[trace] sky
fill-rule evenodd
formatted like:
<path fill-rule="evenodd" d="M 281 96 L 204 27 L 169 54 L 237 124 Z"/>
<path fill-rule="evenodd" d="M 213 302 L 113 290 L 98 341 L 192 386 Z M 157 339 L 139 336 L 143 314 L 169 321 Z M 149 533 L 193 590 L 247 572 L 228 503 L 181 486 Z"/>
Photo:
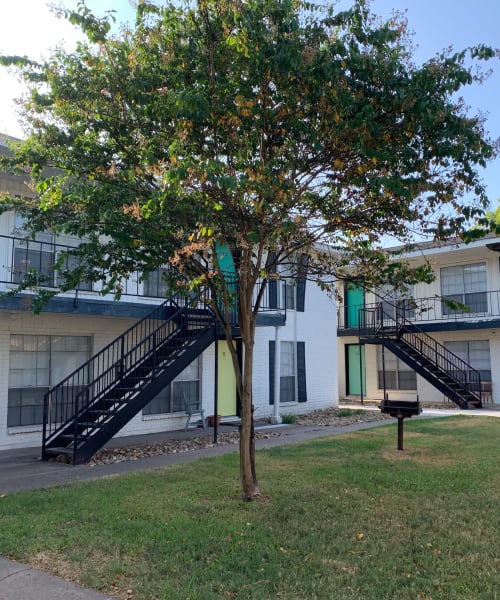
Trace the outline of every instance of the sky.
<path fill-rule="evenodd" d="M 423 62 L 450 46 L 457 50 L 480 43 L 500 48 L 500 0 L 477 0 L 473 3 L 455 0 L 372 0 L 371 11 L 383 17 L 389 17 L 394 10 L 405 12 L 409 29 L 413 34 L 413 41 L 416 47 L 414 57 L 417 63 Z M 65 21 L 58 18 L 50 11 L 46 0 L 2 0 L 0 11 L 0 54 L 8 55 L 12 54 L 25 55 L 34 59 L 50 56 L 50 49 L 62 44 L 69 50 L 73 47 L 77 38 L 76 30 Z M 471 114 L 483 113 L 487 116 L 486 129 L 493 140 L 500 137 L 500 58 L 485 64 L 486 68 L 491 68 L 493 72 L 484 84 L 464 89 L 463 95 L 470 108 Z M 17 120 L 14 99 L 21 96 L 23 88 L 5 68 L 0 68 L 0 132 L 21 138 L 24 134 Z M 132 0 L 87 0 L 87 5 L 98 15 L 109 9 L 115 10 L 118 21 L 133 21 Z M 492 206 L 496 208 L 500 193 L 500 158 L 496 158 L 482 173 Z M 60 0 L 59 4 L 69 8 L 75 8 L 78 0 Z M 350 0 L 338 0 L 339 8 L 348 8 Z"/>

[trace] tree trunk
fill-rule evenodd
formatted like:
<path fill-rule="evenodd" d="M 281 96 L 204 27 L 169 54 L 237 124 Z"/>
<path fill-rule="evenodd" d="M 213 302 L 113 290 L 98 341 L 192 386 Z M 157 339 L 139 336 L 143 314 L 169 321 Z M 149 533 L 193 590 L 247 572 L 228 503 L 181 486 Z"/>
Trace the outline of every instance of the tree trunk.
<path fill-rule="evenodd" d="M 243 374 L 241 402 L 240 456 L 240 471 L 243 499 L 249 501 L 261 495 L 260 489 L 256 478 L 255 457 L 255 444 L 254 429 L 252 395 L 253 350 L 253 344 L 249 347 L 245 347 L 243 362 Z"/>
<path fill-rule="evenodd" d="M 255 318 L 252 312 L 252 292 L 255 284 L 250 279 L 243 276 L 240 280 L 239 306 L 240 310 L 239 320 L 244 352 L 243 353 L 243 364 L 241 370 L 241 417 L 240 440 L 240 473 L 243 499 L 249 501 L 261 495 L 256 476 L 255 459 L 255 446 L 252 393 L 253 375 L 253 358 L 255 327 Z M 251 270 L 247 269 L 246 274 Z"/>

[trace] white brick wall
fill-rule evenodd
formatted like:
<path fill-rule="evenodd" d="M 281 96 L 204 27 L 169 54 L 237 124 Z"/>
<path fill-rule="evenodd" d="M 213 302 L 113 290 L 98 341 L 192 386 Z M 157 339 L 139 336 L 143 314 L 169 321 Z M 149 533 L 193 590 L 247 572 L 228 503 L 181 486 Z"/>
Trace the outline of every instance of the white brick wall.
<path fill-rule="evenodd" d="M 307 402 L 303 403 L 284 403 L 281 408 L 281 414 L 295 414 L 309 412 L 315 409 L 338 406 L 336 328 L 336 314 L 334 305 L 330 298 L 313 283 L 308 282 L 306 288 L 305 312 L 288 311 L 286 325 L 279 330 L 279 341 L 305 341 Z M 275 408 L 269 404 L 269 340 L 275 340 L 275 327 L 257 328 L 254 362 L 254 401 L 256 418 L 271 416 Z"/>
<path fill-rule="evenodd" d="M 92 352 L 97 352 L 135 322 L 129 319 L 102 317 L 76 316 L 64 314 L 47 314 L 35 315 L 28 311 L 0 311 L 0 449 L 35 446 L 41 445 L 41 426 L 29 426 L 7 429 L 8 383 L 10 334 L 58 335 L 71 335 L 88 336 L 92 338 Z"/>

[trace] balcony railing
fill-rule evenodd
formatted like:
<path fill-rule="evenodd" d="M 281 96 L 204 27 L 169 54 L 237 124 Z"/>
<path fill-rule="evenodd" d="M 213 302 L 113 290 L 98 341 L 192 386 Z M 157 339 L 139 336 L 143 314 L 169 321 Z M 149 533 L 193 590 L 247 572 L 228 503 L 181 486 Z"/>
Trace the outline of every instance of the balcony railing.
<path fill-rule="evenodd" d="M 437 297 L 413 299 L 405 299 L 389 302 L 382 302 L 385 312 L 390 313 L 392 318 L 404 318 L 416 324 L 421 323 L 475 321 L 485 321 L 500 318 L 500 290 L 487 292 L 479 292 L 449 296 L 445 298 Z M 359 309 L 374 309 L 382 304 L 378 302 L 361 305 L 340 305 L 338 309 L 338 330 L 344 330 L 357 329 L 359 325 Z"/>
<path fill-rule="evenodd" d="M 39 287 L 57 290 L 59 284 L 63 281 L 65 272 L 70 272 L 79 266 L 78 257 L 70 254 L 74 247 L 49 241 L 33 240 L 21 237 L 0 235 L 0 283 L 4 289 L 0 291 L 14 290 L 17 285 L 25 283 L 27 288 Z M 121 279 L 122 296 L 164 299 L 169 296 L 167 281 L 162 277 L 165 267 L 151 273 L 145 280 L 141 272 L 131 273 L 129 277 Z M 276 314 L 284 314 L 286 310 L 285 280 L 274 280 L 264 288 L 259 313 Z M 74 292 L 86 291 L 97 299 L 104 299 L 96 285 L 82 280 L 78 285 Z M 254 304 L 264 281 L 259 280 L 254 291 Z M 237 289 L 236 281 L 228 287 Z M 65 259 L 59 264 L 62 255 Z"/>

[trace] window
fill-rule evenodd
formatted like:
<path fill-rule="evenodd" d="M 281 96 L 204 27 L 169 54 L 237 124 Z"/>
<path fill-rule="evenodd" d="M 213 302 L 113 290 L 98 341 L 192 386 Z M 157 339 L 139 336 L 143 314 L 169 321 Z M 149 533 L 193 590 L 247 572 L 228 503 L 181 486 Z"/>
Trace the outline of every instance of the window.
<path fill-rule="evenodd" d="M 89 358 L 90 344 L 90 338 L 81 336 L 17 335 L 11 335 L 10 342 L 10 358 L 7 426 L 11 427 L 29 425 L 37 425 L 43 423 L 43 399 L 50 386 L 54 385 L 75 370 Z"/>
<path fill-rule="evenodd" d="M 296 401 L 296 365 L 295 344 L 292 342 L 281 342 L 280 367 L 280 402 L 292 402 Z"/>
<path fill-rule="evenodd" d="M 486 263 L 476 263 L 478 264 L 463 265 L 441 268 L 441 292 L 442 296 L 452 301 L 457 302 L 468 307 L 466 311 L 460 308 L 455 309 L 442 302 L 442 315 L 456 315 L 464 312 L 477 313 L 483 313 L 487 312 L 487 286 Z"/>
<path fill-rule="evenodd" d="M 305 293 L 306 277 L 309 260 L 309 255 L 305 254 L 297 254 L 289 257 L 286 262 L 280 264 L 278 268 L 280 279 L 284 281 L 284 285 L 282 289 L 282 302 L 284 307 L 289 310 L 296 310 L 300 312 L 304 312 L 305 298 Z"/>
<path fill-rule="evenodd" d="M 415 316 L 415 303 L 413 299 L 413 286 L 409 286 L 405 291 L 397 289 L 389 285 L 384 285 L 376 290 L 377 297 L 382 299 L 382 308 L 384 313 L 393 319 L 400 317 L 410 319 Z"/>
<path fill-rule="evenodd" d="M 28 239 L 28 232 L 24 229 L 25 225 L 25 219 L 16 213 L 14 235 L 24 238 L 15 240 L 14 245 L 12 271 L 12 283 L 20 283 L 25 280 L 28 275 L 32 275 L 35 279 L 36 283 L 40 285 L 50 286 L 54 286 L 54 274 L 53 270 L 54 260 L 54 241 L 52 232 L 38 232 L 33 239 Z"/>
<path fill-rule="evenodd" d="M 385 361 L 385 379 L 386 389 L 397 390 L 417 390 L 417 385 L 416 374 L 414 370 L 389 351 L 385 350 L 384 355 Z M 379 389 L 383 389 L 384 385 L 384 380 L 382 354 L 382 347 L 378 345 L 377 350 L 378 374 L 378 385 Z"/>
<path fill-rule="evenodd" d="M 491 381 L 491 369 L 489 340 L 473 340 L 471 341 L 453 341 L 445 342 L 444 346 L 479 372 L 482 381 Z"/>
<path fill-rule="evenodd" d="M 69 255 L 64 258 L 64 260 L 59 268 L 59 272 L 63 273 L 68 272 L 68 273 L 80 268 L 84 259 L 78 256 Z M 92 282 L 80 280 L 76 288 L 81 291 L 92 291 Z"/>
<path fill-rule="evenodd" d="M 183 396 L 187 401 L 194 402 L 198 402 L 201 400 L 200 391 L 200 359 L 196 358 L 187 368 L 158 394 L 148 404 L 143 410 L 143 415 L 148 415 L 165 414 L 179 412 L 184 412 Z"/>
<path fill-rule="evenodd" d="M 26 219 L 16 213 L 14 234 L 23 239 L 14 239 L 11 282 L 16 283 L 22 283 L 28 276 L 33 284 L 49 287 L 54 287 L 57 283 L 54 268 L 56 260 L 56 250 L 70 250 L 70 246 L 55 245 L 55 236 L 51 231 L 37 232 L 33 240 L 29 236 L 29 232 L 25 229 Z M 83 259 L 79 257 L 70 255 L 65 257 L 58 269 L 61 274 L 72 271 L 80 267 Z M 77 286 L 78 290 L 92 291 L 92 282 L 82 281 Z"/>
<path fill-rule="evenodd" d="M 294 260 L 291 258 L 289 263 L 281 263 L 278 268 L 281 280 L 285 283 L 282 287 L 282 306 L 289 310 L 295 310 L 296 306 L 296 292 L 297 288 L 295 276 L 296 276 L 296 265 Z"/>
<path fill-rule="evenodd" d="M 149 272 L 144 280 L 144 288 L 143 295 L 151 297 L 167 297 L 169 288 L 166 276 L 168 272 L 168 267 L 161 267 L 153 271 Z"/>
<path fill-rule="evenodd" d="M 262 308 L 268 308 L 272 309 L 283 308 L 300 312 L 304 312 L 305 306 L 306 277 L 309 263 L 309 255 L 304 253 L 290 256 L 276 266 L 275 264 L 276 256 L 274 252 L 269 252 L 267 258 L 266 267 L 272 275 L 268 279 L 268 300 L 263 303 Z M 278 287 L 278 280 L 284 284 Z M 278 289 L 282 290 L 278 293 Z"/>
<path fill-rule="evenodd" d="M 290 257 L 288 262 L 280 265 L 279 270 L 281 277 L 285 283 L 283 290 L 283 305 L 289 310 L 296 310 L 300 312 L 304 312 L 307 267 L 309 263 L 309 254 L 297 254 Z"/>
<path fill-rule="evenodd" d="M 306 370 L 305 349 L 305 342 L 301 341 L 295 342 L 280 342 L 280 402 L 307 402 Z M 274 405 L 275 359 L 275 341 L 269 340 L 269 403 Z"/>

